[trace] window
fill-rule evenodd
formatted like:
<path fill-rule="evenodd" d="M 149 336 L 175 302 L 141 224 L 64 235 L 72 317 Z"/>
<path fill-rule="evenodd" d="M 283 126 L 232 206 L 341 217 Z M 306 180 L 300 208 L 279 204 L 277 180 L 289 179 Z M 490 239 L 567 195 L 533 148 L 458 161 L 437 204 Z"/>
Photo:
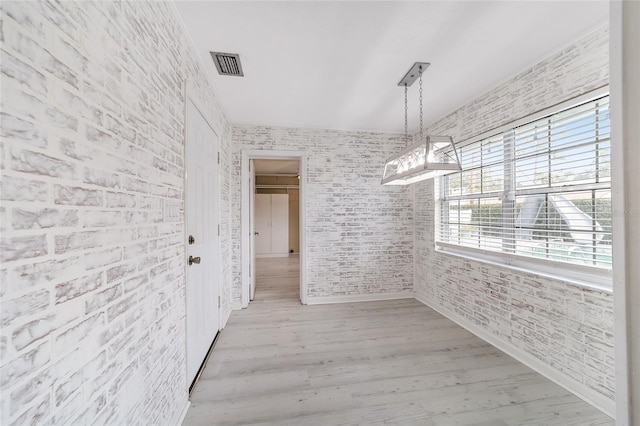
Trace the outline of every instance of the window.
<path fill-rule="evenodd" d="M 462 146 L 459 150 L 463 170 L 440 178 L 438 194 L 437 245 L 442 250 L 470 254 L 499 253 L 499 257 L 509 263 L 524 259 L 545 261 L 537 265 L 580 265 L 587 274 L 611 269 L 611 189 L 609 97 L 605 96 L 584 103 L 531 119 L 524 123 L 500 129 L 491 135 Z"/>

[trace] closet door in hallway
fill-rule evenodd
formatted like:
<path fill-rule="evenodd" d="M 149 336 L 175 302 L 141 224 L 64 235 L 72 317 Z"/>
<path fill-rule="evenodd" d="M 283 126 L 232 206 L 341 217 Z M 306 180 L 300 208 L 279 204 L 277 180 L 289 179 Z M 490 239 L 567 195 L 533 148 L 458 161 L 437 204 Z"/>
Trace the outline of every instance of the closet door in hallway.
<path fill-rule="evenodd" d="M 255 194 L 255 246 L 256 256 L 260 257 L 281 256 L 287 256 L 289 252 L 289 237 L 288 233 L 289 211 L 289 203 L 287 194 Z"/>

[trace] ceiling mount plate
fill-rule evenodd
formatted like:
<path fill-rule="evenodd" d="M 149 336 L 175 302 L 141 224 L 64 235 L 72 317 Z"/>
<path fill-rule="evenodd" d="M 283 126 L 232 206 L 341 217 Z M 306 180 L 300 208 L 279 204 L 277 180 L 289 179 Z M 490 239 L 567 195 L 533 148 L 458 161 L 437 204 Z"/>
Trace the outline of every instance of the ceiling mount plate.
<path fill-rule="evenodd" d="M 422 62 L 417 62 L 413 64 L 413 65 L 401 80 L 398 84 L 398 86 L 405 86 L 409 87 L 417 80 L 421 73 L 425 71 L 430 65 L 430 63 Z"/>

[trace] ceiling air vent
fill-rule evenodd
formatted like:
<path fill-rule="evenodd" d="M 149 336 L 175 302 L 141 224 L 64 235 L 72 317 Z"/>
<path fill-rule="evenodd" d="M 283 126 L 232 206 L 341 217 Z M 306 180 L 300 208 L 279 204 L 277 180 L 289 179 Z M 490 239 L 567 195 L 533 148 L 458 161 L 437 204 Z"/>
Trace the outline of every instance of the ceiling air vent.
<path fill-rule="evenodd" d="M 242 65 L 241 67 L 240 59 L 238 54 L 234 54 L 218 52 L 210 52 L 216 67 L 220 75 L 239 76 L 243 76 Z"/>

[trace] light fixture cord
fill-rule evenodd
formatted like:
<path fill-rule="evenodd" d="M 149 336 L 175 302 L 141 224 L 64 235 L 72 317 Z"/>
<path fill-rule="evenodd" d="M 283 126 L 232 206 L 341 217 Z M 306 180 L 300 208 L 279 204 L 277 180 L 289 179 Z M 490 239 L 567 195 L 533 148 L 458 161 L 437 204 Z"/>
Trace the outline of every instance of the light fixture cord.
<path fill-rule="evenodd" d="M 405 108 L 405 120 L 404 124 L 405 128 L 405 139 L 407 146 L 409 142 L 408 133 L 408 87 L 406 83 L 404 84 Z"/>
<path fill-rule="evenodd" d="M 419 95 L 420 117 L 420 139 L 424 138 L 423 137 L 423 97 L 422 76 L 422 64 L 419 68 Z"/>

